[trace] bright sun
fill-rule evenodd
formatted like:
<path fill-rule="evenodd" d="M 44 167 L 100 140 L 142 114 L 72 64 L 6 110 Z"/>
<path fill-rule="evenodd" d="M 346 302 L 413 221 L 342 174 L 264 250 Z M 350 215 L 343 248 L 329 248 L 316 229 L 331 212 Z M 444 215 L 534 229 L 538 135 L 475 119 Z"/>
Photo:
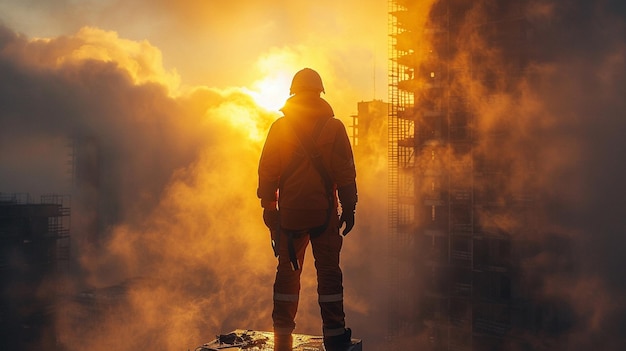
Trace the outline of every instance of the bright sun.
<path fill-rule="evenodd" d="M 289 89 L 292 78 L 300 64 L 300 58 L 296 51 L 288 48 L 271 50 L 257 59 L 256 68 L 261 78 L 253 83 L 249 88 L 248 92 L 259 106 L 269 111 L 277 111 L 282 107 L 289 96 Z"/>
<path fill-rule="evenodd" d="M 284 104 L 289 95 L 289 90 L 292 72 L 281 71 L 273 73 L 262 79 L 253 83 L 252 88 L 249 93 L 258 105 L 269 111 L 278 111 Z"/>

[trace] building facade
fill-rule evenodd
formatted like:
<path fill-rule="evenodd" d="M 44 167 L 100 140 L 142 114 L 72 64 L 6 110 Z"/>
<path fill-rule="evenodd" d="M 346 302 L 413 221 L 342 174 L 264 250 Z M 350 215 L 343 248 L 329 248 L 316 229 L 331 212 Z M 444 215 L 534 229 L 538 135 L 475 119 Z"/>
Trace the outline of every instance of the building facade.
<path fill-rule="evenodd" d="M 59 302 L 59 278 L 67 274 L 69 266 L 70 244 L 69 225 L 70 211 L 69 196 L 50 195 L 42 196 L 40 203 L 32 203 L 27 195 L 0 194 L 0 331 L 0 345 L 7 350 L 15 350 L 56 349 L 56 332 L 54 325 Z"/>
<path fill-rule="evenodd" d="M 534 300 L 524 276 L 523 257 L 535 249 L 529 239 L 539 231 L 533 190 L 529 182 L 511 182 L 521 162 L 527 165 L 526 179 L 532 178 L 533 159 L 522 152 L 520 156 L 504 152 L 502 148 L 515 132 L 504 110 L 499 114 L 484 112 L 501 99 L 515 99 L 516 85 L 532 58 L 532 31 L 523 11 L 523 1 L 478 2 L 453 0 L 425 1 L 395 0 L 389 4 L 389 175 L 389 301 L 388 334 L 393 350 L 406 349 L 401 340 L 407 340 L 432 350 L 502 350 L 533 349 L 528 334 L 536 334 L 547 325 L 555 326 L 552 308 Z"/>

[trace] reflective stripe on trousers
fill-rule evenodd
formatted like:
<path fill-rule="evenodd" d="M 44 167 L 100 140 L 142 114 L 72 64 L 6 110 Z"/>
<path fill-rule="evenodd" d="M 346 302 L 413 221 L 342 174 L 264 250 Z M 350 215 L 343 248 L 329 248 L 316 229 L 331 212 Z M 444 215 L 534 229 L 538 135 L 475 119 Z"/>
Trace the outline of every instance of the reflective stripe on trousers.
<path fill-rule="evenodd" d="M 318 292 L 318 300 L 321 312 L 324 333 L 340 329 L 345 326 L 344 320 L 342 274 L 339 264 L 339 257 L 343 238 L 339 233 L 336 216 L 332 216 L 328 229 L 317 237 L 309 240 L 309 235 L 303 235 L 293 240 L 297 258 L 301 265 L 303 265 L 306 248 L 310 240 L 317 272 Z M 293 330 L 295 326 L 295 317 L 297 312 L 300 287 L 300 276 L 302 269 L 294 271 L 291 265 L 287 245 L 287 240 L 280 240 L 279 249 L 279 260 L 274 287 L 274 309 L 272 315 L 275 330 Z"/>

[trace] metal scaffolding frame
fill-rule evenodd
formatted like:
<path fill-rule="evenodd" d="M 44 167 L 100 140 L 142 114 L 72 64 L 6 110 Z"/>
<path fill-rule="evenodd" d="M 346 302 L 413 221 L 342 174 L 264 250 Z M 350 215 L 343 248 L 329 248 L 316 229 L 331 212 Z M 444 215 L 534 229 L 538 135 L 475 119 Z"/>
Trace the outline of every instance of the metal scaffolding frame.
<path fill-rule="evenodd" d="M 461 11 L 447 0 L 437 1 L 429 11 L 424 28 L 416 26 L 419 8 L 419 0 L 389 0 L 389 113 L 388 118 L 389 180 L 389 273 L 388 336 L 392 350 L 400 350 L 397 339 L 416 337 L 427 340 L 433 350 L 472 350 L 496 344 L 506 350 L 506 334 L 511 328 L 511 314 L 514 308 L 510 288 L 513 273 L 511 269 L 511 233 L 493 230 L 483 223 L 477 211 L 526 212 L 532 207 L 532 196 L 526 193 L 519 194 L 506 204 L 494 202 L 491 186 L 507 171 L 505 166 L 474 152 L 478 138 L 473 128 L 477 117 L 468 104 L 468 92 L 457 88 L 458 80 L 468 78 L 489 85 L 471 63 L 466 67 L 455 67 L 451 62 L 454 53 L 451 20 Z M 521 17 L 513 18 L 493 18 L 475 27 L 497 27 L 497 37 L 488 39 L 495 42 L 506 37 L 518 51 L 510 50 L 513 59 L 519 60 L 518 68 L 523 68 L 524 45 L 514 46 L 526 39 L 516 31 L 524 26 L 505 24 L 525 20 Z M 506 136 L 506 130 L 504 134 L 479 136 L 495 141 Z M 528 215 L 529 230 L 532 230 L 532 215 Z"/>

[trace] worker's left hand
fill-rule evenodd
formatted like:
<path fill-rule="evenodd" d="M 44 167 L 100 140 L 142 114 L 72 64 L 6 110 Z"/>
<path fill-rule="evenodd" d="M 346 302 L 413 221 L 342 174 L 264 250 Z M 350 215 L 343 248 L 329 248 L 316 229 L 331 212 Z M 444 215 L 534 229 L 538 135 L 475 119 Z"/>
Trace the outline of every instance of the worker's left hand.
<path fill-rule="evenodd" d="M 271 230 L 276 230 L 280 227 L 279 221 L 280 221 L 279 217 L 279 213 L 277 210 L 273 209 L 264 209 L 263 212 L 263 219 L 266 226 Z"/>
<path fill-rule="evenodd" d="M 349 211 L 343 211 L 340 217 L 339 222 L 339 228 L 341 228 L 344 224 L 345 222 L 345 227 L 342 232 L 342 235 L 345 236 L 351 231 L 354 226 L 355 222 L 355 212 L 353 209 L 352 211 L 348 210 Z"/>

